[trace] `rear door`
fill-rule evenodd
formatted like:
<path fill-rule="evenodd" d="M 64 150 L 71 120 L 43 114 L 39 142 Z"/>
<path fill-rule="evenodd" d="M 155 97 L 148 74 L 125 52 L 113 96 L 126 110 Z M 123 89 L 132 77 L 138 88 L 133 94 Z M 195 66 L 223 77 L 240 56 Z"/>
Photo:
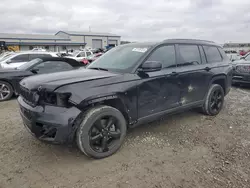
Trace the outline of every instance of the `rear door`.
<path fill-rule="evenodd" d="M 205 55 L 202 47 L 194 44 L 178 44 L 177 47 L 177 66 L 178 78 L 180 83 L 181 97 L 180 101 L 180 105 L 190 105 L 201 102 L 204 98 L 206 94 L 212 75 L 206 61 L 206 57 Z"/>

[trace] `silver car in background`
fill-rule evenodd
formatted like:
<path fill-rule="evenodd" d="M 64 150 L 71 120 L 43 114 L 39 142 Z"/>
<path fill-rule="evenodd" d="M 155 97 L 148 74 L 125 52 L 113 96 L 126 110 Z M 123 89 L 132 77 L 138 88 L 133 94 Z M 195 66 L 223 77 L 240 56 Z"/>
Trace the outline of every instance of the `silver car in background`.
<path fill-rule="evenodd" d="M 14 69 L 34 59 L 42 57 L 58 57 L 58 55 L 57 54 L 53 52 L 35 51 L 28 51 L 26 52 L 18 52 L 11 54 L 10 55 L 5 57 L 1 59 L 0 60 L 0 68 L 5 69 Z"/>

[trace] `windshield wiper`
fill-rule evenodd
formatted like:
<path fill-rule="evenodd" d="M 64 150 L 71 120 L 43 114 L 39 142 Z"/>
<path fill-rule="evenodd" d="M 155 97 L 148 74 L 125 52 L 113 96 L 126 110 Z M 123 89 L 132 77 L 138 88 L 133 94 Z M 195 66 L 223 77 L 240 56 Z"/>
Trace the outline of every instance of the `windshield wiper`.
<path fill-rule="evenodd" d="M 96 67 L 90 67 L 92 68 L 87 68 L 90 69 L 99 70 L 108 71 L 108 69 Z"/>

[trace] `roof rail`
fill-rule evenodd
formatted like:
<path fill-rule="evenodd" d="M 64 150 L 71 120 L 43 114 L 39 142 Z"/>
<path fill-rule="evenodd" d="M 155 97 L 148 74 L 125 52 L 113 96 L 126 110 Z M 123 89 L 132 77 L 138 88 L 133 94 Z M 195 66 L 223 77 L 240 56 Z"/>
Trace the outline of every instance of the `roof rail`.
<path fill-rule="evenodd" d="M 204 42 L 215 43 L 215 42 L 207 40 L 195 39 L 174 39 L 170 38 L 172 39 L 166 39 L 163 41 L 177 40 L 181 41 L 182 40 L 187 41 L 191 41 Z"/>

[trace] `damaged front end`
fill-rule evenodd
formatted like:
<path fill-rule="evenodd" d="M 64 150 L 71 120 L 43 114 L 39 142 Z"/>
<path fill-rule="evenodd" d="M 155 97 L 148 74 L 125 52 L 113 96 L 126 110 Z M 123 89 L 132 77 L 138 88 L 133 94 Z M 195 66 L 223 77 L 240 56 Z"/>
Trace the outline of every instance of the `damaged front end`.
<path fill-rule="evenodd" d="M 20 111 L 25 127 L 35 136 L 39 139 L 42 140 L 54 143 L 60 143 L 71 142 L 73 138 L 74 133 L 76 129 L 76 119 L 80 116 L 81 112 L 70 100 L 71 93 L 60 93 L 39 88 L 35 90 L 30 90 L 21 86 L 19 99 L 18 100 L 20 107 Z"/>

